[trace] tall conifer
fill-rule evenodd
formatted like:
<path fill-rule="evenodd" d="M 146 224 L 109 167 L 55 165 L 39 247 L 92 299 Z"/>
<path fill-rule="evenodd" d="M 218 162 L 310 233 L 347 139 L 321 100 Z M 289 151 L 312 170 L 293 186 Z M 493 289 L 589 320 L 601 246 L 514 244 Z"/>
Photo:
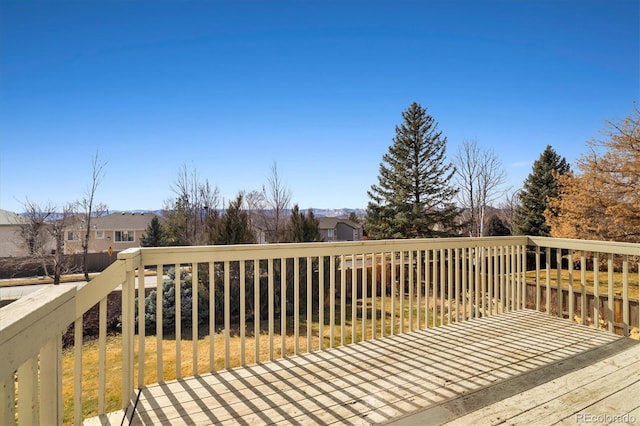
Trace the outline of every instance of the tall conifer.
<path fill-rule="evenodd" d="M 545 150 L 533 164 L 533 169 L 524 182 L 524 186 L 519 196 L 520 202 L 515 211 L 514 218 L 514 226 L 516 234 L 536 236 L 550 236 L 550 229 L 545 218 L 544 213 L 548 206 L 548 199 L 558 197 L 558 183 L 553 173 L 564 174 L 570 171 L 570 166 L 564 157 L 559 156 L 551 146 L 547 145 Z"/>
<path fill-rule="evenodd" d="M 456 219 L 459 213 L 452 201 L 458 190 L 450 184 L 455 171 L 452 164 L 446 161 L 446 138 L 442 134 L 432 116 L 428 115 L 426 109 L 414 102 L 407 110 L 402 113 L 403 123 L 395 128 L 396 135 L 380 166 L 377 185 L 372 185 L 368 194 L 371 200 L 368 205 L 365 226 L 369 236 L 373 238 L 408 238 L 445 236 L 457 233 Z"/>

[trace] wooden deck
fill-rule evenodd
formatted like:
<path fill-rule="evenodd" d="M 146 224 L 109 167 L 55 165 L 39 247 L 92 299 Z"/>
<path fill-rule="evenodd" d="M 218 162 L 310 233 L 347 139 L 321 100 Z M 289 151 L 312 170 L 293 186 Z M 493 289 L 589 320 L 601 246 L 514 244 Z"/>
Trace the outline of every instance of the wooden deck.
<path fill-rule="evenodd" d="M 132 420 L 134 425 L 181 424 L 373 424 L 377 423 L 420 424 L 543 424 L 587 422 L 587 416 L 627 416 L 626 420 L 640 419 L 640 348 L 637 341 L 619 337 L 534 311 L 524 310 L 381 339 L 202 376 L 150 386 L 140 392 Z M 588 417 L 601 423 L 611 422 L 612 417 Z"/>

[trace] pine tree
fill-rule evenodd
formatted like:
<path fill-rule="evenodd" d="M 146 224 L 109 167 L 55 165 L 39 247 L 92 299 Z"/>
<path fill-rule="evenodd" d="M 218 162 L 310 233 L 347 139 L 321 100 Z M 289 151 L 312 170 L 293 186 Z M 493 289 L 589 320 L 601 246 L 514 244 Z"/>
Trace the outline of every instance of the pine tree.
<path fill-rule="evenodd" d="M 217 222 L 214 232 L 215 237 L 214 244 L 224 244 L 222 245 L 255 243 L 255 236 L 251 229 L 248 213 L 242 208 L 243 202 L 243 194 L 239 193 L 235 200 L 231 201 L 225 213 Z"/>
<path fill-rule="evenodd" d="M 525 180 L 523 189 L 519 196 L 520 202 L 515 211 L 514 218 L 514 226 L 516 234 L 536 236 L 550 236 L 550 228 L 545 218 L 544 214 L 548 207 L 548 199 L 558 197 L 558 185 L 555 173 L 560 175 L 570 172 L 570 166 L 564 157 L 560 157 L 549 144 L 538 160 L 534 162 L 532 171 Z"/>
<path fill-rule="evenodd" d="M 321 237 L 319 229 L 319 221 L 315 218 L 311 209 L 308 210 L 307 214 L 301 213 L 297 204 L 292 208 L 290 219 L 286 229 L 286 242 L 308 242 L 321 241 Z"/>
<path fill-rule="evenodd" d="M 395 129 L 396 135 L 379 168 L 378 185 L 373 185 L 368 193 L 370 199 L 365 220 L 365 227 L 369 236 L 373 238 L 411 238 L 455 235 L 458 230 L 456 219 L 459 213 L 452 201 L 458 191 L 450 183 L 456 169 L 445 158 L 447 140 L 437 128 L 437 124 L 424 108 L 415 102 L 402 114 L 404 122 Z"/>
<path fill-rule="evenodd" d="M 161 224 L 157 216 L 154 216 L 148 225 L 144 233 L 141 237 L 140 242 L 142 247 L 160 247 L 166 245 L 166 236 Z"/>
<path fill-rule="evenodd" d="M 490 236 L 507 236 L 511 235 L 511 231 L 507 228 L 503 221 L 495 214 L 489 218 L 486 228 L 485 235 Z"/>

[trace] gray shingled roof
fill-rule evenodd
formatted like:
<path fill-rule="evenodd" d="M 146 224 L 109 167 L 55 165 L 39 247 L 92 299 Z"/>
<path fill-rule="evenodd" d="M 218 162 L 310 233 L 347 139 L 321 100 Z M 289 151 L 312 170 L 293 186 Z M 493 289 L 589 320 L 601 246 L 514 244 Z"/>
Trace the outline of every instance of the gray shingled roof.
<path fill-rule="evenodd" d="M 106 216 L 91 219 L 91 226 L 93 229 L 104 230 L 145 230 L 152 218 L 158 216 L 153 213 L 113 213 Z"/>

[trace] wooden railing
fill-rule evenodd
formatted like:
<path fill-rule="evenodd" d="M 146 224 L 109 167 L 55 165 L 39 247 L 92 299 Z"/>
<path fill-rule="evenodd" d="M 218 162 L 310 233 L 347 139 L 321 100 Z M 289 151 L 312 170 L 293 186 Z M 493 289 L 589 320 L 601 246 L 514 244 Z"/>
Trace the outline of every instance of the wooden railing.
<path fill-rule="evenodd" d="M 535 301 L 530 301 L 527 306 L 562 317 L 627 336 L 635 329 L 636 334 L 640 329 L 638 306 L 638 284 L 640 280 L 640 244 L 533 237 L 529 237 L 529 249 L 535 252 L 535 266 Z"/>
<path fill-rule="evenodd" d="M 271 360 L 376 338 L 521 309 L 527 305 L 526 266 L 535 257 L 536 309 L 572 318 L 575 310 L 573 302 L 565 306 L 561 296 L 554 311 L 551 301 L 552 252 L 562 266 L 564 259 L 577 256 L 583 266 L 592 252 L 610 256 L 610 277 L 619 262 L 622 273 L 621 283 L 625 309 L 619 328 L 625 336 L 637 325 L 629 321 L 629 264 L 640 256 L 640 245 L 517 237 L 367 241 L 362 242 L 148 248 L 132 249 L 119 253 L 118 260 L 96 278 L 78 291 L 52 287 L 33 294 L 38 303 L 30 306 L 28 315 L 21 300 L 0 310 L 0 349 L 6 354 L 28 341 L 27 349 L 0 361 L 2 410 L 0 419 L 5 423 L 81 423 L 84 418 L 122 409 L 130 413 L 136 390 L 151 383 Z M 107 326 L 108 296 L 118 288 L 121 292 L 121 331 L 118 356 L 107 356 Z M 61 335 L 72 322 L 74 331 L 73 360 L 69 382 L 61 378 Z M 98 341 L 83 345 L 84 316 L 91 308 L 98 311 Z M 73 387 L 73 401 L 63 406 L 62 387 Z M 114 387 L 106 384 L 116 376 L 118 399 L 113 402 Z M 87 378 L 95 373 L 97 380 L 89 389 Z M 145 316 L 154 324 L 152 329 L 146 326 Z M 579 310 L 587 322 L 586 308 Z M 191 311 L 188 321 L 183 312 Z M 548 260 L 542 268 L 540 259 Z M 86 356 L 90 349 L 96 356 Z M 615 324 L 607 327 L 616 332 Z"/>

